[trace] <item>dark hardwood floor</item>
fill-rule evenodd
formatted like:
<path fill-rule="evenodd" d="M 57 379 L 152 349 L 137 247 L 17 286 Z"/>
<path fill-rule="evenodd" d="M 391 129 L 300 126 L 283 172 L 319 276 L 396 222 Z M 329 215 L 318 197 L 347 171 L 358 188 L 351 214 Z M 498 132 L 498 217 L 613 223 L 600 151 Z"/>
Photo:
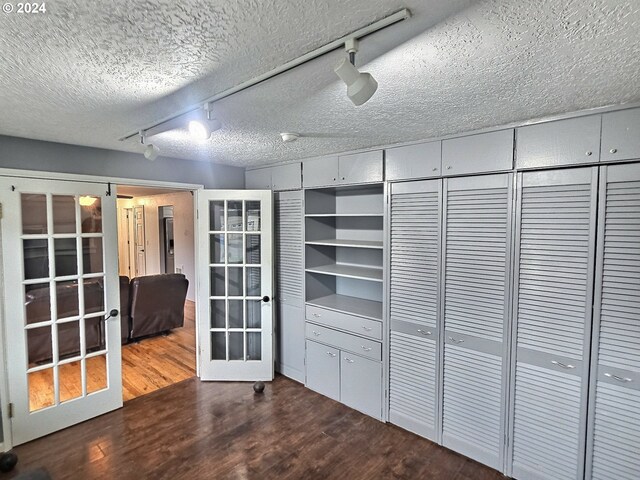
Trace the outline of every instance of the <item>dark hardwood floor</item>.
<path fill-rule="evenodd" d="M 127 402 L 124 408 L 16 448 L 20 461 L 13 474 L 1 477 L 8 479 L 31 468 L 45 467 L 55 480 L 72 479 L 252 479 L 395 479 L 497 480 L 505 478 L 499 473 L 392 425 L 384 424 L 307 389 L 292 380 L 280 376 L 268 384 L 263 395 L 254 395 L 251 383 L 205 383 L 193 378 Z"/>

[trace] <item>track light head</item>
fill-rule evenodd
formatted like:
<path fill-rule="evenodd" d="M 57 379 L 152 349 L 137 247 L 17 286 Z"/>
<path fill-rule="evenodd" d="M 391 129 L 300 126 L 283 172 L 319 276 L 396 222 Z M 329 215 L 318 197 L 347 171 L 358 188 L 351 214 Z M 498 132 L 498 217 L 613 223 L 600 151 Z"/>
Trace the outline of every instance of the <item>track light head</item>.
<path fill-rule="evenodd" d="M 378 84 L 371 74 L 363 72 L 359 72 L 357 68 L 352 64 L 348 58 L 343 58 L 334 69 L 335 72 L 347 86 L 347 95 L 354 105 L 359 106 L 365 103 L 371 98 L 378 88 Z"/>
<path fill-rule="evenodd" d="M 160 150 L 158 146 L 151 144 L 147 144 L 149 145 L 145 145 L 144 152 L 144 156 L 147 160 L 152 161 L 153 161 L 159 156 Z"/>
<path fill-rule="evenodd" d="M 206 140 L 210 138 L 212 132 L 221 129 L 222 125 L 220 121 L 214 118 L 210 119 L 205 117 L 206 118 L 190 120 L 188 123 L 188 127 L 189 131 L 194 138 L 198 140 Z"/>
<path fill-rule="evenodd" d="M 296 141 L 300 136 L 298 133 L 288 132 L 282 132 L 284 133 L 280 133 L 283 143 L 288 143 Z"/>

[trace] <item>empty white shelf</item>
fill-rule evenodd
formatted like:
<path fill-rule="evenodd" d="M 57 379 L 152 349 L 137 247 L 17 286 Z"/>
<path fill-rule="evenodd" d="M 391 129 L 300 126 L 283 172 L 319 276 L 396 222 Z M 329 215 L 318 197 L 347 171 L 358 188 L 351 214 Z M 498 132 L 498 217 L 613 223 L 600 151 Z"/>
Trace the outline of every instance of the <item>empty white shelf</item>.
<path fill-rule="evenodd" d="M 373 281 L 382 282 L 383 278 L 383 272 L 382 268 L 363 267 L 343 264 L 329 264 L 320 266 L 307 268 L 307 272 L 317 273 L 341 277 L 342 277 Z"/>
<path fill-rule="evenodd" d="M 322 240 L 317 240 L 307 241 L 304 243 L 311 245 L 335 246 L 340 247 L 368 248 L 371 249 L 383 249 L 383 241 L 350 240 L 344 239 L 324 239 Z"/>
<path fill-rule="evenodd" d="M 363 299 L 344 295 L 333 294 L 327 296 L 309 300 L 306 303 L 310 305 L 334 310 L 346 313 L 367 317 L 374 320 L 382 321 L 382 302 Z"/>
<path fill-rule="evenodd" d="M 305 214 L 306 217 L 382 217 L 384 213 L 318 213 L 313 214 Z"/>

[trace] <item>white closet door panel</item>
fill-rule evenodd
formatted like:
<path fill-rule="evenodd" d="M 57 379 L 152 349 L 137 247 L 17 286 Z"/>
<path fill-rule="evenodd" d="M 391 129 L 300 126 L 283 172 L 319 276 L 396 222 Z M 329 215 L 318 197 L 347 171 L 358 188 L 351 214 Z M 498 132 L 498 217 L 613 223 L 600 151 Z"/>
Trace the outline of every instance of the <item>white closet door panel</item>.
<path fill-rule="evenodd" d="M 578 476 L 578 448 L 581 431 L 579 427 L 581 407 L 581 377 L 519 362 L 517 366 L 514 423 L 513 477 L 520 479 L 546 479 L 550 480 L 573 479 Z"/>
<path fill-rule="evenodd" d="M 435 327 L 437 323 L 438 313 L 440 216 L 440 180 L 415 182 L 392 186 L 391 203 L 391 231 L 390 314 L 391 320 L 404 320 Z"/>
<path fill-rule="evenodd" d="M 640 455 L 638 451 L 640 443 L 640 391 L 597 381 L 595 421 L 593 432 L 594 438 L 592 476 L 594 480 L 607 480 L 613 478 L 623 480 L 637 480 L 640 476 Z"/>
<path fill-rule="evenodd" d="M 509 175 L 448 180 L 446 203 L 445 306 L 445 323 L 448 330 L 499 342 L 503 341 L 508 247 L 507 243 L 510 209 Z"/>
<path fill-rule="evenodd" d="M 447 344 L 445 348 L 445 365 L 443 412 L 443 444 L 448 447 L 497 469 L 501 468 L 498 453 L 501 447 L 501 426 L 500 422 L 502 399 L 502 362 L 501 357 Z"/>
<path fill-rule="evenodd" d="M 399 332 L 392 331 L 390 337 L 390 371 L 389 400 L 389 416 L 390 422 L 435 441 L 436 409 L 436 342 Z"/>
<path fill-rule="evenodd" d="M 520 221 L 518 329 L 517 346 L 543 352 L 566 355 L 582 360 L 585 337 L 585 320 L 591 301 L 589 283 L 592 260 L 592 218 L 595 214 L 592 192 L 595 170 L 589 168 L 560 172 L 535 172 L 523 174 L 520 206 L 521 216 Z M 563 261 L 561 267 L 556 264 L 557 260 Z"/>
<path fill-rule="evenodd" d="M 592 363 L 592 374 L 588 440 L 587 478 L 634 480 L 640 477 L 640 163 L 602 167 L 601 172 L 598 247 L 594 311 L 594 337 L 592 350 L 597 354 Z"/>
<path fill-rule="evenodd" d="M 275 209 L 276 265 L 277 293 L 279 300 L 285 303 L 301 307 L 303 302 L 303 293 L 302 289 L 304 268 L 303 263 L 303 238 L 302 191 L 285 192 L 275 193 Z"/>

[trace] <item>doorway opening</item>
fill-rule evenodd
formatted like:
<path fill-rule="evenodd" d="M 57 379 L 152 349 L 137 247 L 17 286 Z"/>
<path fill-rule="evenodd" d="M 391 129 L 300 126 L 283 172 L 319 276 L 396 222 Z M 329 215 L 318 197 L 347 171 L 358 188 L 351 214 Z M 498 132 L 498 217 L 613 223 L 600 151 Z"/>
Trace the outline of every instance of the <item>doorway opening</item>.
<path fill-rule="evenodd" d="M 125 185 L 117 187 L 118 249 L 118 263 L 120 279 L 123 401 L 127 401 L 192 377 L 196 375 L 196 345 L 195 322 L 196 302 L 194 207 L 193 191 Z"/>

